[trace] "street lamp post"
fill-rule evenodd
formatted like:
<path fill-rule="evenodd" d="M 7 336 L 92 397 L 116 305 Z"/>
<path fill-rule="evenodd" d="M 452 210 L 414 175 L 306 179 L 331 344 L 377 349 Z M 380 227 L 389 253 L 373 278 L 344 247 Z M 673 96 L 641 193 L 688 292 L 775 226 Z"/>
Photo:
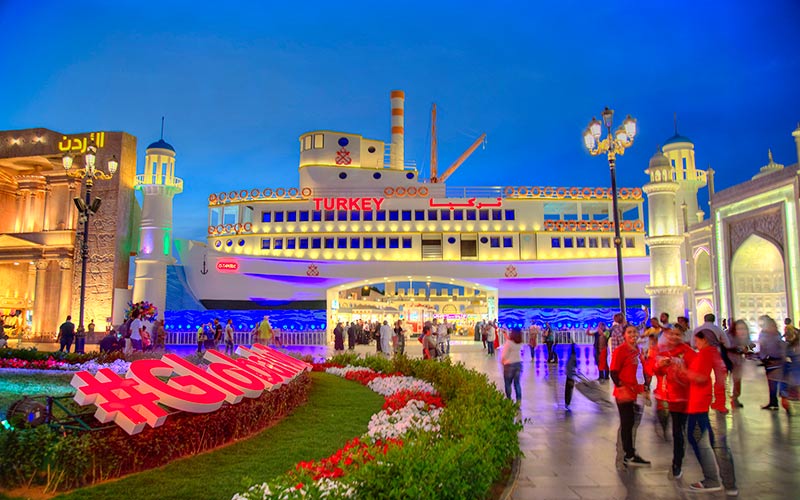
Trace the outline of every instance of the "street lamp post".
<path fill-rule="evenodd" d="M 91 196 L 94 179 L 111 180 L 119 165 L 115 155 L 107 162 L 108 174 L 96 168 L 97 147 L 91 143 L 84 154 L 84 168 L 72 170 L 75 157 L 69 151 L 61 160 L 68 176 L 78 179 L 85 180 L 85 199 L 76 196 L 73 200 L 80 214 L 79 222 L 83 224 L 83 231 L 81 249 L 81 274 L 78 333 L 78 338 L 82 337 L 85 331 L 84 324 L 86 278 L 89 253 L 88 243 L 89 219 L 100 209 L 101 198 Z M 78 349 L 78 344 L 76 340 L 76 352 L 80 352 L 84 349 Z"/>
<path fill-rule="evenodd" d="M 618 196 L 616 184 L 616 171 L 615 164 L 617 155 L 623 155 L 626 149 L 632 145 L 636 134 L 636 121 L 629 114 L 613 135 L 611 131 L 614 111 L 606 107 L 602 113 L 602 123 L 595 118 L 592 119 L 583 135 L 586 149 L 594 156 L 606 153 L 610 169 L 614 227 L 615 231 L 614 243 L 616 250 L 618 282 L 619 289 L 620 311 L 626 319 L 626 312 L 622 255 L 622 242 L 620 232 L 620 226 L 618 204 Z M 606 129 L 608 135 L 601 140 L 603 125 Z"/>

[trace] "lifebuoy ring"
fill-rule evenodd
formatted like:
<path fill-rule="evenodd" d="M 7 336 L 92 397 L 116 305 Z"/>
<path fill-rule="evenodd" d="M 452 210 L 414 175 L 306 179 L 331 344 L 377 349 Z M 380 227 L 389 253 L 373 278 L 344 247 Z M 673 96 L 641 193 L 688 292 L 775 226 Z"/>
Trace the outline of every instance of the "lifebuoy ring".
<path fill-rule="evenodd" d="M 601 227 L 603 231 L 608 231 L 611 227 L 611 223 L 608 221 L 601 221 Z"/>
<path fill-rule="evenodd" d="M 544 224 L 545 230 L 552 230 L 554 226 L 553 221 L 549 220 L 546 220 Z"/>
<path fill-rule="evenodd" d="M 585 221 L 579 221 L 577 225 L 577 229 L 580 231 L 587 231 L 588 229 L 588 223 Z"/>
<path fill-rule="evenodd" d="M 554 188 L 550 187 L 544 187 L 543 190 L 543 196 L 546 198 L 550 198 L 553 196 Z"/>
<path fill-rule="evenodd" d="M 555 190 L 556 197 L 560 199 L 562 199 L 566 197 L 567 192 L 566 188 L 560 187 Z"/>
<path fill-rule="evenodd" d="M 213 235 L 215 232 L 215 227 L 213 226 L 208 226 L 208 234 L 209 234 Z"/>
<path fill-rule="evenodd" d="M 575 231 L 577 227 L 577 221 L 568 221 L 567 226 L 570 232 L 571 231 Z"/>
<path fill-rule="evenodd" d="M 313 192 L 312 193 L 312 189 L 308 187 L 304 187 L 301 192 L 302 196 L 307 198 L 311 196 Z"/>
<path fill-rule="evenodd" d="M 215 203 L 217 200 L 217 195 L 215 194 L 210 194 L 208 198 L 209 203 Z"/>
<path fill-rule="evenodd" d="M 233 230 L 233 225 L 231 224 L 225 224 L 224 229 L 227 234 Z"/>
<path fill-rule="evenodd" d="M 638 220 L 634 222 L 634 229 L 638 231 L 642 231 L 643 229 L 643 221 L 639 220 Z"/>
<path fill-rule="evenodd" d="M 590 188 L 583 188 L 582 193 L 581 191 L 581 196 L 586 199 L 591 198 L 592 194 L 592 189 Z"/>
<path fill-rule="evenodd" d="M 241 231 L 242 227 L 240 223 L 236 223 L 233 228 L 234 230 L 237 234 Z"/>
<path fill-rule="evenodd" d="M 580 189 L 576 187 L 574 187 L 570 189 L 569 193 L 571 198 L 578 198 L 580 195 Z"/>
<path fill-rule="evenodd" d="M 285 188 L 277 188 L 275 191 L 275 196 L 279 198 L 285 197 L 286 196 L 286 192 Z"/>
<path fill-rule="evenodd" d="M 260 196 L 260 191 L 256 188 L 255 188 L 250 191 L 250 197 L 252 198 L 256 198 Z"/>
<path fill-rule="evenodd" d="M 227 198 L 227 194 L 223 192 L 221 192 L 220 194 L 219 192 L 218 198 L 220 202 L 224 202 Z"/>
<path fill-rule="evenodd" d="M 216 232 L 219 234 L 223 233 L 225 229 L 223 225 L 221 224 L 220 224 L 216 226 Z"/>
<path fill-rule="evenodd" d="M 535 197 L 539 197 L 540 195 L 540 188 L 537 186 L 533 186 L 535 187 L 531 187 L 529 191 L 531 196 Z"/>
<path fill-rule="evenodd" d="M 596 188 L 594 194 L 595 194 L 595 198 L 602 198 L 605 196 L 605 192 L 604 188 Z"/>
<path fill-rule="evenodd" d="M 596 221 L 591 221 L 589 225 L 589 230 L 592 231 L 599 231 L 600 229 L 600 224 Z"/>
<path fill-rule="evenodd" d="M 427 196 L 429 192 L 428 188 L 424 186 L 418 188 L 418 195 L 422 197 Z"/>
<path fill-rule="evenodd" d="M 262 196 L 266 198 L 269 198 L 273 196 L 273 190 L 270 188 L 264 188 L 264 190 L 262 192 Z"/>
<path fill-rule="evenodd" d="M 639 188 L 634 188 L 631 193 L 631 197 L 637 199 L 641 198 L 642 194 L 642 190 Z"/>
<path fill-rule="evenodd" d="M 233 191 L 232 191 L 228 193 L 228 196 L 230 200 L 235 200 L 239 197 L 238 196 L 237 192 Z"/>
<path fill-rule="evenodd" d="M 417 191 L 416 187 L 412 186 L 411 186 L 406 189 L 406 192 L 409 197 L 413 197 L 417 195 Z"/>
<path fill-rule="evenodd" d="M 566 228 L 566 222 L 560 220 L 556 222 L 556 226 L 557 230 L 562 231 L 564 231 Z"/>
<path fill-rule="evenodd" d="M 288 191 L 288 196 L 294 198 L 298 196 L 299 192 L 300 191 L 296 188 L 290 188 Z"/>
<path fill-rule="evenodd" d="M 247 222 L 243 224 L 243 230 L 246 232 L 250 232 L 252 229 L 252 223 L 248 222 Z"/>
<path fill-rule="evenodd" d="M 399 186 L 395 188 L 395 196 L 398 197 L 404 197 L 406 193 L 405 187 Z"/>
<path fill-rule="evenodd" d="M 387 197 L 393 197 L 395 192 L 394 188 L 390 187 L 386 187 L 384 190 L 384 195 Z"/>
<path fill-rule="evenodd" d="M 241 190 L 239 193 L 239 197 L 242 198 L 246 198 L 248 195 L 248 191 L 246 190 Z"/>
<path fill-rule="evenodd" d="M 619 196 L 624 199 L 627 199 L 629 196 L 629 192 L 628 188 L 624 188 L 624 187 L 619 189 Z"/>
<path fill-rule="evenodd" d="M 513 197 L 515 192 L 515 190 L 513 187 L 509 186 L 508 186 L 504 189 L 504 193 L 506 197 Z"/>
<path fill-rule="evenodd" d="M 520 186 L 518 189 L 518 195 L 521 197 L 525 196 L 526 198 L 529 194 L 529 191 L 527 187 L 523 186 Z"/>

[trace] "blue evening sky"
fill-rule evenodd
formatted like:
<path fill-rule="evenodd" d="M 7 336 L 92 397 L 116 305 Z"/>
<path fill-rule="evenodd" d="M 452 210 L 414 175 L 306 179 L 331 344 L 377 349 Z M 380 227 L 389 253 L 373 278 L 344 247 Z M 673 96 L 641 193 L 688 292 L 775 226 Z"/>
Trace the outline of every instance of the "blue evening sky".
<path fill-rule="evenodd" d="M 424 176 L 429 172 L 429 109 L 434 101 L 439 107 L 439 165 L 446 168 L 482 131 L 488 134 L 487 148 L 477 150 L 447 183 L 458 186 L 497 185 L 609 186 L 607 162 L 584 151 L 581 134 L 588 121 L 607 105 L 617 110 L 617 124 L 628 113 L 639 119 L 640 136 L 617 165 L 620 186 L 643 185 L 648 158 L 673 132 L 673 114 L 677 112 L 679 132 L 695 141 L 698 166 L 716 169 L 718 190 L 746 180 L 766 163 L 768 147 L 781 164 L 798 162 L 791 133 L 800 120 L 799 3 L 795 0 L 745 1 L 500 1 L 316 2 L 90 1 L 0 0 L 0 48 L 4 57 L 0 77 L 0 130 L 44 127 L 65 133 L 100 130 L 126 131 L 138 137 L 140 169 L 146 145 L 158 139 L 161 115 L 166 115 L 166 138 L 178 152 L 177 173 L 185 180 L 186 191 L 175 199 L 175 237 L 206 239 L 207 197 L 211 192 L 297 185 L 298 135 L 309 130 L 332 128 L 390 142 L 389 91 L 398 88 L 406 91 L 406 160 L 416 160 Z"/>

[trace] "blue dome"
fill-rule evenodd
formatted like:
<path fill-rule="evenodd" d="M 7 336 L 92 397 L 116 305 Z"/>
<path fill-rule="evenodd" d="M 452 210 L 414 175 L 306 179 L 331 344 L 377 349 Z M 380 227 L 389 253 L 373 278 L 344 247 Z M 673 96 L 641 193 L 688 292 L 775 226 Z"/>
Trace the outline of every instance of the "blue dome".
<path fill-rule="evenodd" d="M 665 146 L 670 144 L 677 143 L 688 143 L 693 144 L 693 142 L 688 138 L 687 137 L 676 134 L 670 138 L 665 141 L 664 144 Z"/>
<path fill-rule="evenodd" d="M 158 141 L 151 144 L 147 147 L 147 149 L 151 149 L 156 148 L 169 150 L 175 152 L 175 149 L 169 144 L 162 139 L 158 140 Z"/>

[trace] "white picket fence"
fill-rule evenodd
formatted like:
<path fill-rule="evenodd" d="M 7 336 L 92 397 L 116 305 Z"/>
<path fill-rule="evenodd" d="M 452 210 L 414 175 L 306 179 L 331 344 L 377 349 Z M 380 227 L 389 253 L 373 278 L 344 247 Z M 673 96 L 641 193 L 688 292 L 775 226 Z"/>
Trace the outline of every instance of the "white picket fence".
<path fill-rule="evenodd" d="M 276 331 L 282 344 L 288 346 L 323 345 L 327 344 L 326 332 L 319 330 L 314 330 L 310 331 Z M 196 331 L 188 332 L 176 332 L 172 331 L 167 334 L 166 345 L 195 345 L 197 342 L 197 335 Z M 234 332 L 234 344 L 239 345 L 252 345 L 254 338 L 250 332 Z"/>

